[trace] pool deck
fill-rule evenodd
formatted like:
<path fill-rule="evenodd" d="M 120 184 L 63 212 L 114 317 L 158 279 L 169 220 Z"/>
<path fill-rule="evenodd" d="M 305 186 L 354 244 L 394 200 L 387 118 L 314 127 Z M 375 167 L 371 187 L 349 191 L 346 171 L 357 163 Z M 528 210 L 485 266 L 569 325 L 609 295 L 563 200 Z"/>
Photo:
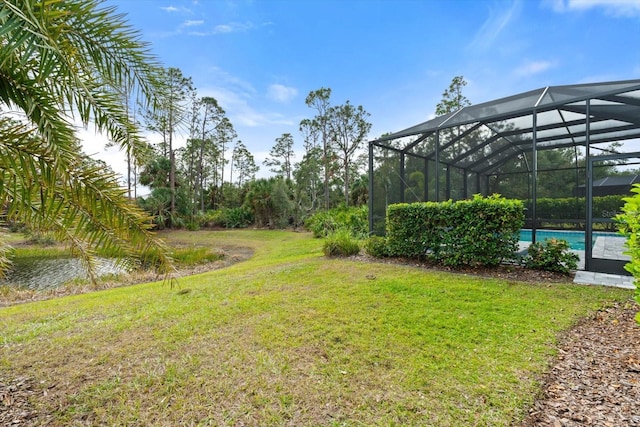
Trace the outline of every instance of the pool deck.
<path fill-rule="evenodd" d="M 574 279 L 574 283 L 578 284 L 607 286 L 628 289 L 635 289 L 632 276 L 609 274 L 595 272 L 591 272 L 582 270 L 578 270 L 575 274 Z"/>
<path fill-rule="evenodd" d="M 584 266 L 585 252 L 578 250 L 572 250 L 572 252 L 578 254 L 580 258 L 577 270 L 574 277 L 574 283 L 588 285 L 607 286 L 628 289 L 635 289 L 634 280 L 633 276 L 600 273 L 596 272 L 584 271 Z M 593 258 L 602 258 L 620 260 L 630 260 L 629 256 L 624 254 L 625 249 L 624 245 L 625 239 L 621 237 L 607 237 L 597 236 L 592 251 Z M 519 244 L 519 250 L 525 253 L 530 243 L 521 241 Z"/>

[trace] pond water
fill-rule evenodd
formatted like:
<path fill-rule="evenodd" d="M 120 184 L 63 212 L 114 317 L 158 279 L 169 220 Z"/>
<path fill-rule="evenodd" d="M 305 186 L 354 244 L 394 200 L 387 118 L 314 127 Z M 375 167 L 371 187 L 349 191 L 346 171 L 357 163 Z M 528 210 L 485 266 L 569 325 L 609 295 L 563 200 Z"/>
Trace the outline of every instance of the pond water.
<path fill-rule="evenodd" d="M 88 275 L 80 259 L 72 258 L 30 258 L 13 259 L 12 267 L 4 279 L 0 280 L 0 285 L 6 285 L 20 287 L 35 290 L 44 290 L 57 287 L 66 282 L 79 278 L 88 278 Z M 117 266 L 115 260 L 109 259 L 97 259 L 97 276 L 109 274 L 115 274 L 124 272 L 123 268 Z"/>

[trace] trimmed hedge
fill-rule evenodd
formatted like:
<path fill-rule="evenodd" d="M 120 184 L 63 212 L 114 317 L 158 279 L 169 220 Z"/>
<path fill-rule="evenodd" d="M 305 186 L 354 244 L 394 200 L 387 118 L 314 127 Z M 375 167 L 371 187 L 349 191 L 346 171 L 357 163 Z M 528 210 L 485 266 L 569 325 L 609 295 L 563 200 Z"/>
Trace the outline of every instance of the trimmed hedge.
<path fill-rule="evenodd" d="M 579 219 L 584 220 L 586 217 L 586 202 L 584 197 L 577 198 L 541 198 L 537 199 L 536 208 L 536 213 L 538 218 L 553 220 L 571 219 L 572 220 Z M 624 195 L 610 195 L 593 197 L 593 217 L 601 217 L 610 218 L 615 216 L 623 205 Z M 531 201 L 525 202 L 525 206 L 531 213 L 532 209 Z"/>
<path fill-rule="evenodd" d="M 496 195 L 484 198 L 477 194 L 473 199 L 454 202 L 431 202 L 389 205 L 387 212 L 386 234 L 388 255 L 402 257 L 424 257 L 451 266 L 465 265 L 478 266 L 494 266 L 506 259 L 513 259 L 517 250 L 519 231 L 524 223 L 524 207 L 520 200 L 509 200 Z"/>
<path fill-rule="evenodd" d="M 629 250 L 625 253 L 631 256 L 631 261 L 625 265 L 625 269 L 633 275 L 636 288 L 635 299 L 640 304 L 640 184 L 634 184 L 631 190 L 632 196 L 624 198 L 625 204 L 622 209 L 623 213 L 618 215 L 616 219 L 618 222 L 620 232 L 624 234 L 627 238 L 626 246 Z M 635 319 L 640 323 L 640 313 Z"/>

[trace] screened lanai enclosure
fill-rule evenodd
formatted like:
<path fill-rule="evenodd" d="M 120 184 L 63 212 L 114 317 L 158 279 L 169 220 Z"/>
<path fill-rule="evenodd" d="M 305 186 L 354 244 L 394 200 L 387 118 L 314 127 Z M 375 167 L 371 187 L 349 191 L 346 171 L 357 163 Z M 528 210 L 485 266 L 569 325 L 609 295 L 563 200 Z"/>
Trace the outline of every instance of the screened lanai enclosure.
<path fill-rule="evenodd" d="M 369 210 L 370 232 L 383 235 L 386 209 L 389 204 L 407 202 L 457 200 L 469 198 L 476 194 L 488 195 L 498 193 L 505 197 L 523 200 L 526 208 L 526 232 L 535 241 L 547 230 L 555 230 L 556 235 L 582 236 L 585 270 L 624 274 L 623 266 L 628 258 L 622 254 L 624 239 L 615 234 L 616 227 L 613 218 L 620 210 L 633 180 L 620 177 L 637 175 L 640 167 L 640 80 L 621 81 L 548 87 L 464 108 L 369 142 Z M 607 181 L 621 185 L 604 186 Z"/>

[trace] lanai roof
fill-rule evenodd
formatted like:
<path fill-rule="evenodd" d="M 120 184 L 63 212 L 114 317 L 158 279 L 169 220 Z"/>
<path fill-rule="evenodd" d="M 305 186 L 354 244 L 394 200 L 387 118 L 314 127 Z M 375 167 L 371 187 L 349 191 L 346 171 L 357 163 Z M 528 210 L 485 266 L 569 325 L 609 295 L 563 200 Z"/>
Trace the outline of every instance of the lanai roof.
<path fill-rule="evenodd" d="M 440 116 L 398 132 L 379 138 L 371 143 L 377 146 L 391 147 L 389 141 L 411 137 L 404 146 L 393 145 L 396 150 L 422 158 L 435 159 L 437 150 L 440 162 L 471 171 L 489 174 L 506 161 L 530 152 L 535 133 L 537 150 L 575 146 L 585 146 L 588 138 L 590 145 L 640 138 L 640 80 L 610 82 L 546 87 L 480 104 L 465 107 L 455 112 Z M 586 128 L 587 110 L 589 117 L 589 133 Z M 456 132 L 442 132 L 455 127 Z"/>

